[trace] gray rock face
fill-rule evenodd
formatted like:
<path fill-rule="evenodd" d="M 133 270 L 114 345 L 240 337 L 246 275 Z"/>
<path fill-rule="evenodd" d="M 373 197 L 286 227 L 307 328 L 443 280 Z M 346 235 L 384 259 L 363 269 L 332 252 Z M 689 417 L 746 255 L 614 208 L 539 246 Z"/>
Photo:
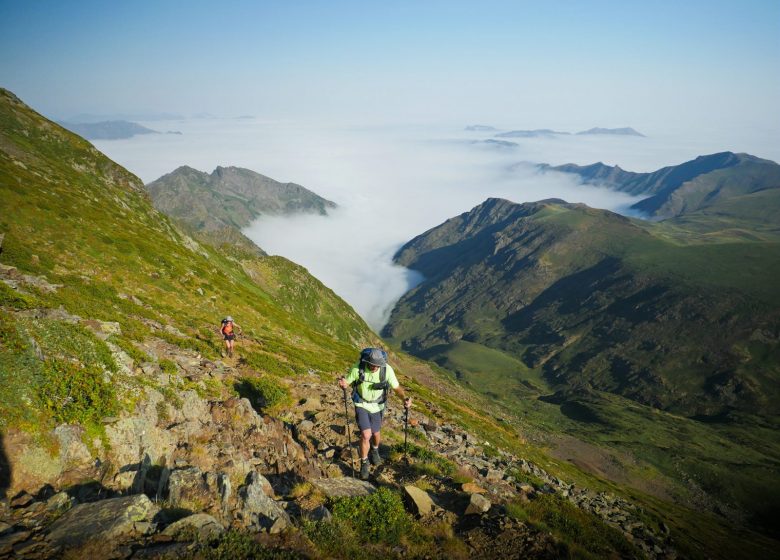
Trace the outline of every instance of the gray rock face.
<path fill-rule="evenodd" d="M 434 504 L 428 494 L 424 491 L 412 485 L 404 486 L 405 497 L 413 512 L 414 513 L 419 516 L 424 516 L 431 513 Z"/>
<path fill-rule="evenodd" d="M 177 469 L 171 472 L 168 483 L 169 501 L 178 507 L 184 508 L 193 511 L 201 511 L 211 503 L 215 498 L 201 471 L 196 467 Z"/>
<path fill-rule="evenodd" d="M 207 540 L 224 532 L 224 527 L 212 516 L 204 513 L 200 513 L 186 517 L 175 522 L 168 526 L 161 534 L 176 539 L 183 536 L 190 539 L 193 532 L 202 540 Z"/>
<path fill-rule="evenodd" d="M 246 485 L 239 489 L 240 503 L 236 517 L 246 526 L 258 530 L 266 529 L 272 532 L 279 532 L 291 523 L 289 516 L 283 508 L 266 493 L 270 486 L 267 480 L 260 473 L 252 472 L 248 476 Z"/>
<path fill-rule="evenodd" d="M 330 478 L 328 479 L 322 478 L 311 480 L 311 483 L 324 494 L 327 498 L 366 496 L 376 491 L 375 487 L 368 482 L 352 478 Z"/>
<path fill-rule="evenodd" d="M 465 511 L 465 515 L 479 515 L 487 512 L 490 508 L 492 504 L 489 500 L 480 494 L 472 494 L 470 498 L 470 502 Z"/>
<path fill-rule="evenodd" d="M 47 538 L 51 546 L 58 549 L 83 546 L 89 542 L 120 543 L 124 539 L 143 532 L 149 528 L 148 523 L 159 509 L 144 495 L 134 495 L 78 505 L 66 513 L 51 526 Z"/>

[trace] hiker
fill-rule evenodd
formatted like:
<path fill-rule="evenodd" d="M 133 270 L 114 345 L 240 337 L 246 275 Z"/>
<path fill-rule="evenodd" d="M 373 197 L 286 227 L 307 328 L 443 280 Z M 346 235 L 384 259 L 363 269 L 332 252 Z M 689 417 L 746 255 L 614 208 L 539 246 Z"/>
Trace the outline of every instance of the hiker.
<path fill-rule="evenodd" d="M 238 324 L 234 322 L 232 316 L 228 316 L 221 321 L 220 332 L 223 336 L 228 357 L 232 357 L 235 339 L 237 334 L 241 334 L 242 330 Z M 235 333 L 237 329 L 239 333 Z"/>
<path fill-rule="evenodd" d="M 387 362 L 387 354 L 382 349 L 368 348 L 361 353 L 359 362 L 353 365 L 346 377 L 341 377 L 337 383 L 343 390 L 352 385 L 356 420 L 361 433 L 359 448 L 361 461 L 360 478 L 366 481 L 369 477 L 369 461 L 376 466 L 381 464 L 382 460 L 379 454 L 380 432 L 388 389 L 392 388 L 404 401 L 404 407 L 408 409 L 411 405 L 412 399 L 406 396 L 396 377 L 394 370 Z"/>

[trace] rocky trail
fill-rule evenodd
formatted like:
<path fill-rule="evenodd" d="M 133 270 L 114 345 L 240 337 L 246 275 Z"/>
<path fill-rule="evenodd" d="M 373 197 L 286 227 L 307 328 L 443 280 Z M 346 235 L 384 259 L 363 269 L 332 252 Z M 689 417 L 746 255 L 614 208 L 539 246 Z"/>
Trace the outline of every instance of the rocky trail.
<path fill-rule="evenodd" d="M 403 454 L 404 413 L 399 400 L 391 396 L 383 430 L 383 465 L 373 468 L 368 483 L 350 477 L 358 439 L 351 402 L 349 406 L 351 438 L 346 431 L 343 393 L 334 382 L 312 374 L 287 380 L 294 405 L 269 415 L 245 398 L 213 393 L 216 386 L 224 387 L 250 373 L 240 359 L 214 361 L 152 337 L 140 349 L 155 360 L 137 366 L 121 349 L 107 341 L 127 377 L 145 379 L 133 412 L 103 419 L 106 440 L 87 445 L 82 427 L 64 424 L 53 430 L 59 453 L 50 455 L 23 432 L 8 431 L 4 442 L 13 479 L 8 498 L 0 506 L 0 558 L 86 557 L 132 559 L 195 556 L 206 540 L 231 528 L 252 531 L 267 546 L 289 550 L 304 557 L 318 556 L 299 529 L 307 519 L 327 523 L 331 516 L 328 506 L 337 497 L 366 495 L 386 486 L 403 494 L 407 509 L 424 524 L 447 524 L 475 558 L 556 558 L 556 541 L 550 533 L 507 516 L 507 504 L 533 501 L 543 494 L 557 494 L 623 532 L 649 558 L 676 558 L 668 533 L 645 526 L 640 509 L 618 497 L 581 488 L 552 476 L 529 461 L 492 448 L 450 421 L 432 404 L 416 400 L 409 419 L 409 454 Z M 59 320 L 79 321 L 106 340 L 115 329 L 115 324 L 88 321 L 57 311 Z M 176 375 L 160 368 L 161 360 L 176 363 Z"/>

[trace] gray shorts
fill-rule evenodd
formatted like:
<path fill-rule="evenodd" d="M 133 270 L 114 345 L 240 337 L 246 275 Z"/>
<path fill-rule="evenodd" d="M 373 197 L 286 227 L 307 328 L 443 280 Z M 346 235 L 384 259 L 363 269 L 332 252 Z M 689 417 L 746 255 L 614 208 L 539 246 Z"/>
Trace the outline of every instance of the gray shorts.
<path fill-rule="evenodd" d="M 361 432 L 362 431 L 370 429 L 372 433 L 380 433 L 384 410 L 374 413 L 370 413 L 363 408 L 355 406 L 356 421 Z"/>

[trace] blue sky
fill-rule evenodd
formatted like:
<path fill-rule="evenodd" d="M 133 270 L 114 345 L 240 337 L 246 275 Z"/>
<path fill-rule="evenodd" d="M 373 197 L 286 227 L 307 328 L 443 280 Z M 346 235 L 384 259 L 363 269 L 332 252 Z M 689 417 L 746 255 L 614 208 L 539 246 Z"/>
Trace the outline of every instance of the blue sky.
<path fill-rule="evenodd" d="M 220 115 L 250 114 L 269 119 L 329 119 L 353 122 L 484 122 L 533 127 L 633 126 L 651 130 L 678 127 L 731 127 L 780 129 L 780 1 L 600 2 L 596 1 L 502 2 L 413 1 L 409 2 L 276 1 L 262 2 L 147 1 L 117 2 L 0 0 L 0 84 L 48 116 L 65 117 L 78 113 L 130 113 L 171 112 L 187 115 L 204 112 Z"/>

